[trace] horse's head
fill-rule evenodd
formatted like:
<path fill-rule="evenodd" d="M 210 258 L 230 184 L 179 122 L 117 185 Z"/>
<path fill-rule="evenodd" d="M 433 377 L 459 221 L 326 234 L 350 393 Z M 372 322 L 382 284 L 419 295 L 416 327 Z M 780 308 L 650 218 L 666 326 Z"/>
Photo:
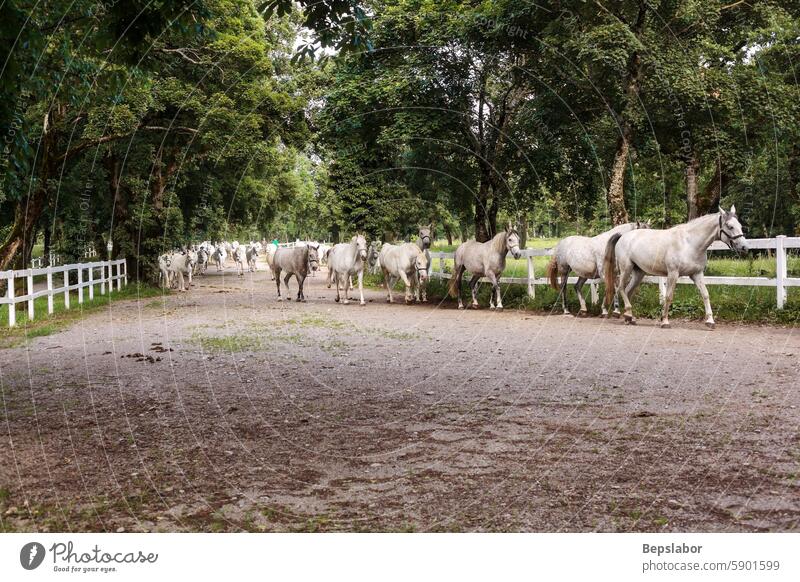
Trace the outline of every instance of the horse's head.
<path fill-rule="evenodd" d="M 512 254 L 515 259 L 519 259 L 522 252 L 520 248 L 520 240 L 519 235 L 514 227 L 513 227 L 510 222 L 506 228 L 506 247 Z"/>
<path fill-rule="evenodd" d="M 428 278 L 428 274 L 429 266 L 428 257 L 422 248 L 415 258 L 415 269 L 418 277 L 421 282 L 425 282 Z"/>
<path fill-rule="evenodd" d="M 636 221 L 634 224 L 634 229 L 650 229 L 651 225 L 649 221 Z"/>
<path fill-rule="evenodd" d="M 719 211 L 719 239 L 725 243 L 733 250 L 738 253 L 745 253 L 749 251 L 749 246 L 744 236 L 742 227 L 736 214 L 735 206 L 733 206 L 727 211 L 720 206 Z"/>
<path fill-rule="evenodd" d="M 356 247 L 357 253 L 361 260 L 366 260 L 368 255 L 367 250 L 367 244 L 365 236 L 361 234 L 357 234 L 353 239 L 353 241 Z"/>
<path fill-rule="evenodd" d="M 377 262 L 379 258 L 380 242 L 374 241 L 369 244 L 368 263 L 370 267 L 374 267 Z"/>
<path fill-rule="evenodd" d="M 315 243 L 310 243 L 307 245 L 308 249 L 308 264 L 312 271 L 317 271 L 319 267 L 319 258 L 318 253 L 319 245 Z"/>
<path fill-rule="evenodd" d="M 430 225 L 419 227 L 418 235 L 423 249 L 427 249 L 431 247 L 432 241 L 432 226 Z"/>

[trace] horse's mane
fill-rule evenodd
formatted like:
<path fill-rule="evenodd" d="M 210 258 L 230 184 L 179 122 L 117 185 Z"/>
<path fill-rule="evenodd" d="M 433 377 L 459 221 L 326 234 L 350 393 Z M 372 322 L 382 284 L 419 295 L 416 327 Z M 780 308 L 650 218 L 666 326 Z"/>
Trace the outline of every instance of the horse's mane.
<path fill-rule="evenodd" d="M 511 231 L 502 230 L 497 233 L 490 241 L 493 249 L 498 252 L 504 253 L 506 244 L 506 237 L 511 233 L 515 233 L 516 231 L 512 229 Z"/>
<path fill-rule="evenodd" d="M 676 225 L 672 228 L 674 228 L 691 225 L 697 223 L 707 220 L 712 217 L 716 220 L 718 219 L 720 212 L 715 212 L 700 216 L 691 220 L 687 222 Z"/>

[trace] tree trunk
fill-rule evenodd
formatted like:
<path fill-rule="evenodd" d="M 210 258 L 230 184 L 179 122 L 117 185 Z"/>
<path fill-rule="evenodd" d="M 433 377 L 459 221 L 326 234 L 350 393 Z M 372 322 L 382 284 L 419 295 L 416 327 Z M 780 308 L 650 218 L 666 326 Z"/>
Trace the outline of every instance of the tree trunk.
<path fill-rule="evenodd" d="M 453 234 L 452 229 L 448 226 L 450 225 L 445 225 L 444 229 L 447 242 L 448 245 L 451 246 L 453 245 Z"/>
<path fill-rule="evenodd" d="M 498 231 L 497 226 L 497 217 L 499 209 L 500 199 L 500 195 L 497 187 L 492 185 L 492 195 L 487 218 L 488 218 L 489 236 L 490 238 L 497 234 Z"/>
<path fill-rule="evenodd" d="M 624 82 L 625 101 L 619 117 L 620 134 L 612 167 L 611 178 L 607 198 L 608 206 L 612 221 L 615 226 L 629 222 L 628 214 L 625 205 L 624 187 L 625 177 L 633 136 L 633 128 L 631 120 L 632 110 L 637 106 L 642 69 L 641 56 L 638 51 L 634 51 L 630 56 Z M 647 5 L 643 0 L 639 1 L 637 18 L 631 30 L 637 39 L 641 38 L 644 28 L 647 9 Z"/>
<path fill-rule="evenodd" d="M 692 152 L 691 156 L 687 156 L 685 160 L 686 188 L 687 216 L 687 220 L 692 220 L 700 216 L 698 205 L 698 180 L 700 169 L 700 162 L 696 153 Z"/>
<path fill-rule="evenodd" d="M 622 134 L 618 140 L 617 147 L 611 173 L 611 179 L 607 196 L 607 200 L 609 211 L 613 225 L 616 226 L 629 222 L 628 214 L 625 206 L 624 187 L 624 181 L 630 147 L 630 134 L 632 133 L 629 126 L 624 128 Z"/>
<path fill-rule="evenodd" d="M 489 186 L 488 179 L 482 175 L 480 181 L 478 198 L 475 204 L 475 214 L 474 218 L 475 234 L 476 241 L 483 242 L 490 240 L 488 225 L 488 210 L 487 206 L 489 202 L 488 198 Z"/>
<path fill-rule="evenodd" d="M 528 223 L 527 218 L 523 216 L 519 221 L 517 228 L 518 231 L 520 248 L 526 248 L 528 235 Z"/>
<path fill-rule="evenodd" d="M 705 189 L 702 196 L 698 200 L 698 215 L 703 215 L 714 211 L 719 205 L 722 196 L 727 189 L 730 179 L 729 174 L 722 169 L 721 160 L 717 159 L 716 165 L 714 174 Z"/>

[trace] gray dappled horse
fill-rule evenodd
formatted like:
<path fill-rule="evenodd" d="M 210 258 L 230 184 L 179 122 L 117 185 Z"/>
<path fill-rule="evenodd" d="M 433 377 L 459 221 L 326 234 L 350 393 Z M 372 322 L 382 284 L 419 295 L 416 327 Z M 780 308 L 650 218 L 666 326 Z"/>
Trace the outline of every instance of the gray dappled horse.
<path fill-rule="evenodd" d="M 367 258 L 367 243 L 364 235 L 358 234 L 348 243 L 338 243 L 328 253 L 328 272 L 327 287 L 331 288 L 331 277 L 335 280 L 337 294 L 335 299 L 338 303 L 341 299 L 340 292 L 340 283 L 344 288 L 344 305 L 349 303 L 348 295 L 350 283 L 349 277 L 357 274 L 360 297 L 360 305 L 365 305 L 363 293 L 363 279 L 364 269 Z"/>
<path fill-rule="evenodd" d="M 622 296 L 625 309 L 624 316 L 626 323 L 635 324 L 630 299 L 646 274 L 667 277 L 667 286 L 661 320 L 661 328 L 670 328 L 668 316 L 677 280 L 681 276 L 689 276 L 696 285 L 703 300 L 706 318 L 705 323 L 710 329 L 715 327 L 709 296 L 704 280 L 704 272 L 707 261 L 706 251 L 713 242 L 720 240 L 737 253 L 747 252 L 749 248 L 734 206 L 727 212 L 721 206 L 719 212 L 707 215 L 665 230 L 635 230 L 622 234 L 615 234 L 608 240 L 604 268 L 607 302 L 615 292 Z"/>
<path fill-rule="evenodd" d="M 575 284 L 575 289 L 580 302 L 579 316 L 587 315 L 587 306 L 581 290 L 587 280 L 592 279 L 603 278 L 603 266 L 607 242 L 614 234 L 622 233 L 641 228 L 649 228 L 649 224 L 636 221 L 620 225 L 614 228 L 593 237 L 579 236 L 570 236 L 561 240 L 554 249 L 553 256 L 547 267 L 547 274 L 551 287 L 558 291 L 561 298 L 564 315 L 570 315 L 566 305 L 566 297 L 569 273 L 573 270 L 579 277 Z M 608 316 L 605 296 L 602 305 L 602 316 Z M 615 314 L 619 313 L 615 304 Z M 557 279 L 561 276 L 560 285 Z"/>
<path fill-rule="evenodd" d="M 498 310 L 503 310 L 499 279 L 505 268 L 507 252 L 511 252 L 515 259 L 521 256 L 519 245 L 519 236 L 516 230 L 509 225 L 505 230 L 498 233 L 489 241 L 482 243 L 473 240 L 462 243 L 455 252 L 454 265 L 454 272 L 449 284 L 449 292 L 451 296 L 458 299 L 458 309 L 464 309 L 460 291 L 464 271 L 469 271 L 472 276 L 470 283 L 472 298 L 472 308 L 478 308 L 477 291 L 478 282 L 482 276 L 486 276 L 492 285 L 493 289 L 490 299 L 490 309 L 495 309 L 495 296 Z"/>
<path fill-rule="evenodd" d="M 272 271 L 277 284 L 278 300 L 282 301 L 281 290 L 281 274 L 285 272 L 284 282 L 289 293 L 289 281 L 292 275 L 296 277 L 299 287 L 297 295 L 297 300 L 305 303 L 304 288 L 304 282 L 310 270 L 315 272 L 319 267 L 319 261 L 317 253 L 317 245 L 310 243 L 304 246 L 290 248 L 284 247 L 277 248 L 272 259 Z"/>

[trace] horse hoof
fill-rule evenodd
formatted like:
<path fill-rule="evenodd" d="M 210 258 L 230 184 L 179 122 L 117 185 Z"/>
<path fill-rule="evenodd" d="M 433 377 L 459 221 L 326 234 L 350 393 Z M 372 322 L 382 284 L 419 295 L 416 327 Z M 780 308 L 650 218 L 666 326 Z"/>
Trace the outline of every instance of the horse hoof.
<path fill-rule="evenodd" d="M 706 327 L 707 327 L 712 330 L 716 329 L 715 328 L 715 323 L 713 322 L 705 322 Z"/>
<path fill-rule="evenodd" d="M 489 308 L 490 310 L 494 310 L 495 308 L 495 306 L 494 305 L 490 305 Z"/>
<path fill-rule="evenodd" d="M 464 308 L 464 306 L 463 305 L 459 305 L 458 308 L 459 310 L 463 310 Z"/>
<path fill-rule="evenodd" d="M 338 302 L 336 303 L 340 302 L 340 298 L 338 296 L 336 299 L 335 297 L 335 302 Z"/>
<path fill-rule="evenodd" d="M 660 326 L 661 329 L 670 329 L 671 327 L 672 326 L 668 323 L 661 323 Z"/>
<path fill-rule="evenodd" d="M 624 316 L 625 322 L 627 324 L 632 325 L 636 325 L 636 321 L 634 320 L 633 316 L 627 315 Z"/>
<path fill-rule="evenodd" d="M 343 304 L 347 305 L 351 302 L 350 301 L 346 299 L 346 300 L 343 301 Z"/>
<path fill-rule="evenodd" d="M 365 306 L 366 304 L 366 302 L 363 302 L 363 301 L 359 303 L 361 307 L 362 306 Z"/>
<path fill-rule="evenodd" d="M 500 306 L 496 308 L 496 309 L 497 312 L 501 312 L 505 309 L 501 306 Z"/>
<path fill-rule="evenodd" d="M 607 313 L 603 313 L 599 316 L 603 319 L 605 319 L 609 318 L 609 314 Z"/>
<path fill-rule="evenodd" d="M 616 318 L 620 318 L 621 314 L 619 311 L 614 311 L 612 314 L 613 317 Z"/>
<path fill-rule="evenodd" d="M 577 317 L 582 318 L 584 318 L 588 316 L 588 312 L 585 310 L 581 310 L 577 315 Z"/>
<path fill-rule="evenodd" d="M 571 313 L 567 312 L 566 312 L 562 314 L 564 318 L 565 317 L 570 317 L 568 318 L 574 317 Z"/>

